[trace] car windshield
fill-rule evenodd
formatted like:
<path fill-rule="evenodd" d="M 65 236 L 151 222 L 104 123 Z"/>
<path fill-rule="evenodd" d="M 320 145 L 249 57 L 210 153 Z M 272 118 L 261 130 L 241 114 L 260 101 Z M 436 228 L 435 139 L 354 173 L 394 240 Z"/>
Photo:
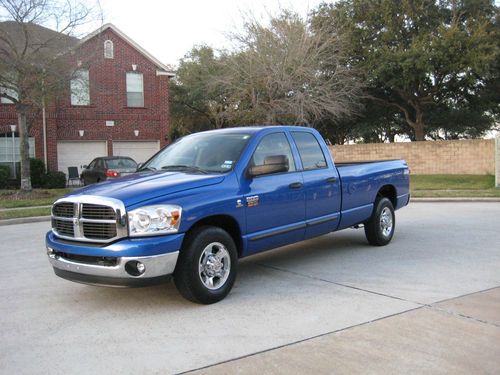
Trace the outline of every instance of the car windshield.
<path fill-rule="evenodd" d="M 208 173 L 224 173 L 230 171 L 234 166 L 239 158 L 242 151 L 250 138 L 250 134 L 234 133 L 211 133 L 200 133 L 187 136 L 180 139 L 166 148 L 141 167 L 141 170 L 179 170 L 191 172 Z"/>
<path fill-rule="evenodd" d="M 123 159 L 110 159 L 106 161 L 107 167 L 110 169 L 133 169 L 137 167 L 137 165 L 135 161 L 131 159 L 125 158 L 121 158 Z"/>

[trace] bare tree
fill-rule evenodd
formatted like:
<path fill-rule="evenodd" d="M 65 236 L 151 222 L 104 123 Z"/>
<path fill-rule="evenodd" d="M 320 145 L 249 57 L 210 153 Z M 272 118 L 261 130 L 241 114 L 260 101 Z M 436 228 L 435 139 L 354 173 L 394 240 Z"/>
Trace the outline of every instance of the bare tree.
<path fill-rule="evenodd" d="M 78 44 L 77 31 L 81 26 L 100 19 L 100 8 L 75 0 L 0 0 L 0 61 L 0 96 L 14 103 L 18 117 L 21 161 L 21 192 L 31 192 L 31 185 L 29 165 L 29 147 L 28 138 L 29 122 L 40 108 L 44 107 L 46 102 L 54 100 L 67 89 L 70 81 L 76 74 L 78 67 L 71 53 Z"/>
<path fill-rule="evenodd" d="M 361 85 L 352 69 L 347 65 L 342 40 L 330 30 L 313 29 L 297 15 L 284 10 L 278 17 L 271 17 L 269 24 L 264 24 L 252 16 L 248 16 L 242 33 L 231 35 L 231 39 L 236 43 L 237 48 L 230 58 L 221 59 L 221 63 L 228 64 L 228 69 L 220 69 L 228 74 L 215 78 L 218 85 L 222 82 L 227 89 L 228 102 L 223 113 L 232 123 L 248 124 L 253 123 L 279 124 L 290 123 L 302 125 L 314 125 L 318 120 L 326 116 L 334 120 L 350 116 L 359 110 L 359 100 L 362 94 Z"/>

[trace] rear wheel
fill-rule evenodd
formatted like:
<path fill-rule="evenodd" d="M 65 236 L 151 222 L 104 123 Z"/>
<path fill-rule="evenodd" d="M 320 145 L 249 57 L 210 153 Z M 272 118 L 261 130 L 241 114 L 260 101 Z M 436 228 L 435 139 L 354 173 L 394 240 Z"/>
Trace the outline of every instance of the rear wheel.
<path fill-rule="evenodd" d="M 368 241 L 371 245 L 378 246 L 383 246 L 389 243 L 393 236 L 395 228 L 395 218 L 394 209 L 391 201 L 387 198 L 380 198 L 376 200 L 373 213 L 371 217 L 365 224 L 365 234 Z"/>
<path fill-rule="evenodd" d="M 222 300 L 231 290 L 236 277 L 237 261 L 237 251 L 232 237 L 220 227 L 205 226 L 195 229 L 189 233 L 181 250 L 174 274 L 174 281 L 177 288 L 185 298 L 196 303 L 209 304 Z"/>

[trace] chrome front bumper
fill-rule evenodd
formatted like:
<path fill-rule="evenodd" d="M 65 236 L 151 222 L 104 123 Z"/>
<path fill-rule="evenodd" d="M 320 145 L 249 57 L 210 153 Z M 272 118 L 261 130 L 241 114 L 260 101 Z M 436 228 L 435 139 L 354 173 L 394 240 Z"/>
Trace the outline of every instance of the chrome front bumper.
<path fill-rule="evenodd" d="M 165 254 L 151 256 L 137 257 L 122 257 L 116 258 L 116 265 L 108 266 L 92 264 L 67 259 L 62 256 L 51 248 L 47 246 L 47 252 L 49 260 L 53 267 L 56 275 L 69 280 L 82 283 L 96 285 L 120 287 L 124 287 L 145 286 L 168 281 L 173 273 L 176 265 L 179 252 L 177 251 Z M 145 267 L 144 273 L 139 276 L 134 276 L 128 273 L 125 266 L 129 261 L 137 261 L 142 263 Z"/>

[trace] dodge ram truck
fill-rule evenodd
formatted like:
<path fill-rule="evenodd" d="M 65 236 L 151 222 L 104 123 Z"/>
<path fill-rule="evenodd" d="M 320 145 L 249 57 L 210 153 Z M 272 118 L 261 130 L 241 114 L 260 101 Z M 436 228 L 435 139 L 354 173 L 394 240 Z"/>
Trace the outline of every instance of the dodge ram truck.
<path fill-rule="evenodd" d="M 95 285 L 128 287 L 149 285 L 173 279 L 178 290 L 187 299 L 197 303 L 210 304 L 221 300 L 229 293 L 235 281 L 238 259 L 267 250 L 309 239 L 346 228 L 363 227 L 369 244 L 382 247 L 391 241 L 395 228 L 395 211 L 409 203 L 409 168 L 404 160 L 335 164 L 327 146 L 318 132 L 312 128 L 287 126 L 267 126 L 222 129 L 191 134 L 180 139 L 158 152 L 133 174 L 79 189 L 56 201 L 52 208 L 52 230 L 46 234 L 47 255 L 56 275 L 72 281 Z"/>

